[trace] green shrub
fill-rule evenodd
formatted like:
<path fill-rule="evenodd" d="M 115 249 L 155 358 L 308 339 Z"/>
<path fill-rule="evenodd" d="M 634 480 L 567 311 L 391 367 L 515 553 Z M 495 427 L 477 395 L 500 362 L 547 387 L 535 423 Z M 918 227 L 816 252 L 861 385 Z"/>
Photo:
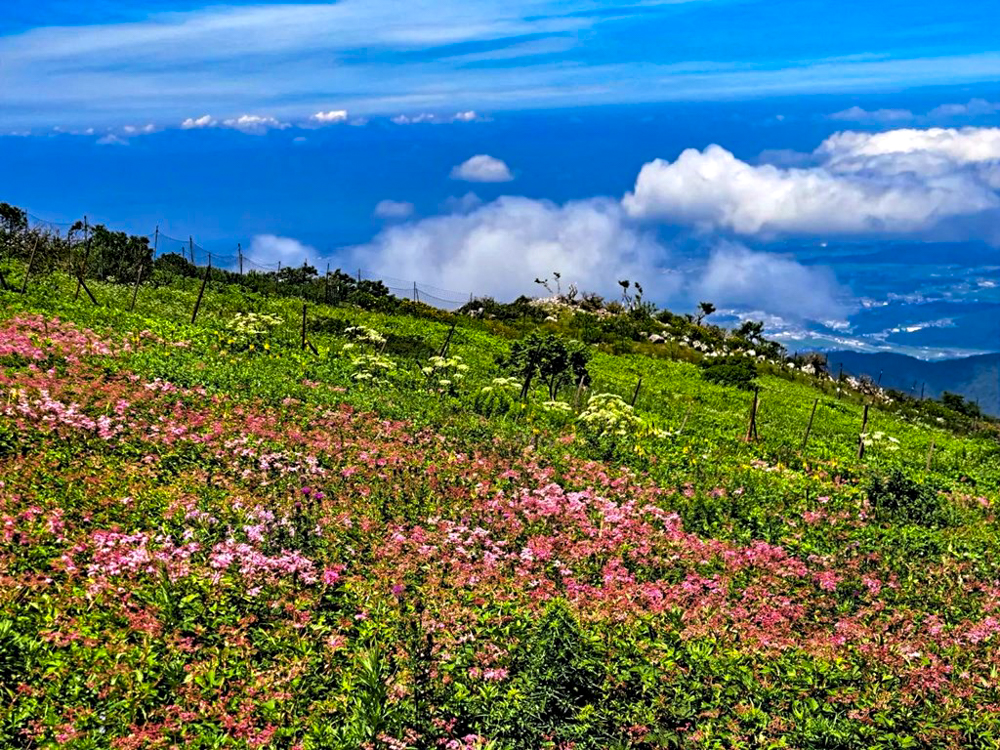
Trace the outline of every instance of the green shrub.
<path fill-rule="evenodd" d="M 517 378 L 509 377 L 502 377 L 493 379 L 491 384 L 482 388 L 475 397 L 473 407 L 477 414 L 487 417 L 503 416 L 512 411 L 518 402 L 518 395 L 521 389 L 521 383 Z"/>
<path fill-rule="evenodd" d="M 944 525 L 948 519 L 946 502 L 935 487 L 915 481 L 898 468 L 894 468 L 887 473 L 872 477 L 866 489 L 869 503 L 877 519 L 884 521 L 916 524 L 923 526 L 935 526 Z"/>
<path fill-rule="evenodd" d="M 707 381 L 723 386 L 736 388 L 742 390 L 753 390 L 758 373 L 756 365 L 753 360 L 746 357 L 732 356 L 731 357 L 707 359 L 702 362 L 702 377 Z"/>

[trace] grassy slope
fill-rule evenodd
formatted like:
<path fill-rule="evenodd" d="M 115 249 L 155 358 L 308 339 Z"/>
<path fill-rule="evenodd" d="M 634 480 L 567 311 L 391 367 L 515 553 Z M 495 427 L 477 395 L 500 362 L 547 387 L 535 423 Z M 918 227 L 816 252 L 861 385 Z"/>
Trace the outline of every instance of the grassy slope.
<path fill-rule="evenodd" d="M 608 456 L 610 473 L 620 465 L 636 471 L 640 482 L 653 483 L 668 492 L 656 500 L 665 510 L 678 512 L 686 530 L 723 543 L 771 542 L 805 559 L 854 570 L 866 554 L 882 558 L 873 568 L 883 581 L 901 580 L 883 605 L 916 622 L 931 612 L 950 612 L 948 624 L 963 632 L 991 612 L 991 595 L 969 593 L 969 602 L 954 600 L 954 588 L 971 575 L 988 587 L 1000 574 L 1000 558 L 991 506 L 1000 485 L 1000 457 L 996 442 L 984 435 L 956 435 L 873 407 L 868 430 L 884 432 L 899 441 L 896 451 L 885 441 L 871 448 L 865 462 L 855 460 L 862 408 L 859 401 L 819 392 L 811 383 L 766 375 L 761 380 L 760 443 L 742 443 L 751 396 L 703 382 L 695 365 L 644 354 L 613 355 L 597 352 L 591 365 L 594 392 L 611 391 L 629 398 L 640 375 L 643 383 L 636 405 L 639 412 L 657 426 L 674 431 L 684 424 L 683 434 L 663 439 L 651 438 Z M 309 421 L 286 402 L 291 397 L 313 408 L 344 404 L 410 423 L 407 432 L 426 427 L 442 434 L 455 451 L 481 449 L 514 456 L 533 443 L 535 460 L 570 478 L 574 475 L 573 455 L 586 460 L 605 456 L 579 438 L 571 443 L 561 439 L 573 433 L 572 426 L 559 427 L 536 412 L 522 419 L 484 419 L 470 410 L 473 394 L 498 374 L 493 360 L 509 344 L 502 327 L 467 321 L 458 326 L 450 353 L 459 355 L 471 367 L 459 398 L 444 398 L 424 388 L 417 370 L 425 354 L 436 350 L 447 335 L 449 322 L 339 308 L 310 308 L 310 337 L 321 356 L 299 350 L 300 302 L 288 299 L 248 300 L 234 290 L 211 291 L 204 300 L 197 325 L 188 325 L 196 287 L 143 289 L 135 314 L 125 313 L 131 291 L 95 284 L 94 291 L 106 306 L 96 308 L 84 299 L 73 304 L 71 282 L 49 280 L 50 287 L 37 289 L 26 299 L 6 295 L 7 313 L 40 312 L 94 328 L 120 341 L 146 329 L 168 341 L 189 341 L 189 346 L 144 345 L 102 361 L 105 373 L 134 372 L 147 382 L 159 378 L 183 388 L 206 388 L 206 400 L 216 393 L 235 402 L 289 411 L 288 431 L 303 430 Z M 880 661 L 855 643 L 850 655 L 822 658 L 819 647 L 802 653 L 786 643 L 778 655 L 745 634 L 734 643 L 712 645 L 710 631 L 693 629 L 683 637 L 686 669 L 704 668 L 703 678 L 671 685 L 674 704 L 664 708 L 667 693 L 657 694 L 643 715 L 630 716 L 617 704 L 618 716 L 591 725 L 574 718 L 592 746 L 627 745 L 621 734 L 602 736 L 618 720 L 627 724 L 645 722 L 652 731 L 644 741 L 652 745 L 677 743 L 681 723 L 701 735 L 683 740 L 692 746 L 733 745 L 740 736 L 749 747 L 754 731 L 773 742 L 791 731 L 783 714 L 800 710 L 793 746 L 873 746 L 872 717 L 882 711 L 881 746 L 906 746 L 909 741 L 934 744 L 956 739 L 975 745 L 963 704 L 968 694 L 924 695 L 919 700 L 943 701 L 942 713 L 929 721 L 906 698 L 917 673 L 891 659 Z M 900 465 L 910 474 L 948 489 L 952 520 L 942 527 L 869 522 L 857 510 L 864 507 L 859 483 L 869 471 L 877 471 Z M 377 387 L 355 387 L 345 358 L 337 355 L 344 340 L 335 333 L 346 323 L 367 325 L 392 336 L 387 352 L 400 364 L 390 383 Z M 466 705 L 460 724 L 511 746 L 530 746 L 535 730 L 519 728 L 503 717 L 471 718 L 495 710 L 526 710 L 508 693 L 492 693 L 488 684 L 477 700 L 455 696 L 439 685 L 442 715 Z M 866 674 L 865 681 L 884 674 L 889 695 L 867 694 L 855 709 L 868 718 L 858 719 L 823 708 L 836 680 L 828 675 L 803 684 L 793 673 L 811 675 L 816 659 L 826 664 L 850 664 Z M 226 355 L 221 322 L 249 307 L 278 314 L 285 322 L 267 356 Z M 674 642 L 671 627 L 663 621 L 630 625 L 636 631 L 625 639 L 603 615 L 577 602 L 574 610 L 581 619 L 605 622 L 599 639 L 614 645 L 625 669 L 640 669 L 654 644 Z M 303 704 L 257 724 L 280 726 L 288 743 L 313 736 L 315 747 L 338 746 L 333 739 L 325 746 L 303 717 L 318 710 L 315 704 Z M 149 489 L 152 509 L 169 506 L 171 495 L 196 492 L 203 465 Z M 142 472 L 135 455 L 106 456 L 82 446 L 76 458 L 105 472 L 117 465 L 137 483 Z M 839 591 L 840 600 L 822 601 L 811 616 L 819 629 L 834 629 L 834 619 L 857 610 L 846 593 Z M 954 661 L 987 681 L 979 686 L 981 704 L 996 699 L 989 649 L 985 654 Z M 447 506 L 448 489 L 440 490 L 427 504 L 398 518 L 383 507 L 380 523 L 420 520 L 429 508 L 445 515 L 467 513 Z M 781 665 L 768 693 L 748 684 L 738 688 L 727 682 L 734 673 L 764 669 L 766 664 Z M 5 548 L 6 575 L 15 581 L 34 565 L 46 567 L 42 557 L 27 563 L 19 549 Z M 71 471 L 67 468 L 38 470 L 39 496 L 54 497 L 54 489 Z M 364 667 L 352 660 L 337 667 L 336 680 L 355 688 L 364 681 Z M 395 486 L 402 475 L 369 477 L 376 495 L 391 497 L 407 493 Z M 809 448 L 804 454 L 797 450 L 815 397 L 821 401 Z M 342 703 L 323 707 L 332 723 L 356 721 L 346 697 Z M 396 622 L 390 606 L 381 637 L 390 642 L 401 639 L 407 622 Z M 226 733 L 206 718 L 204 735 L 238 743 L 251 741 L 230 728 Z M 730 712 L 747 701 L 771 705 L 771 718 Z M 21 459 L 10 453 L 3 460 L 3 476 L 14 486 Z M 817 527 L 802 518 L 827 510 L 846 519 Z M 515 620 L 513 640 L 526 640 L 534 615 L 528 606 L 528 621 Z M 282 637 L 281 629 L 261 626 L 251 638 Z M 141 721 L 135 707 L 102 708 Z M 351 584 L 353 595 L 379 598 L 359 582 Z M 720 711 L 738 726 L 726 728 L 726 721 L 705 717 L 704 712 Z M 938 644 L 933 667 L 948 659 L 946 646 Z M 983 717 L 975 731 L 994 738 L 989 721 Z M 924 472 L 931 440 L 935 446 L 933 470 Z M 85 732 L 79 746 L 101 746 L 91 733 Z M 379 578 L 377 554 L 370 563 L 369 578 Z M 123 530 L 143 525 L 142 518 L 128 517 Z M 53 727 L 65 719 L 49 702 Z M 106 521 L 118 525 L 124 521 L 110 509 Z M 366 631 L 364 640 L 353 632 L 347 637 L 370 643 L 374 633 Z M 867 691 L 845 677 L 854 686 L 846 692 L 862 694 Z M 818 697 L 817 707 L 795 703 Z M 664 348 L 647 347 L 649 355 L 661 355 Z M 241 492 L 253 494 L 253 487 L 234 484 Z M 843 742 L 822 743 L 843 732 Z M 814 600 L 829 596 L 822 584 Z M 205 589 L 192 589 L 192 595 L 209 596 Z M 18 505 L 8 490 L 8 508 Z M 121 735 L 132 725 L 127 724 L 114 728 Z M 641 636 L 647 626 L 659 635 Z M 153 610 L 165 621 L 162 604 Z M 686 699 L 695 709 L 677 708 Z M 440 601 L 457 607 L 445 594 Z M 57 732 L 54 727 L 46 736 L 50 742 Z M 410 361 L 406 351 L 420 356 Z M 428 589 L 427 601 L 437 601 Z M 203 694 L 213 695 L 210 683 Z M 654 659 L 649 664 L 666 668 Z"/>

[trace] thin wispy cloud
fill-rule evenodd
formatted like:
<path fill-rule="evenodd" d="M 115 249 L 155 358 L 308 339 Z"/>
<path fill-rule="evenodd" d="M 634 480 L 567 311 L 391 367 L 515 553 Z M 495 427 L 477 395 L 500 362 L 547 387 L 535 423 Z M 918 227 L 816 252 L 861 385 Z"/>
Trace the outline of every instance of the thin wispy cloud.
<path fill-rule="evenodd" d="M 414 212 L 415 208 L 413 204 L 409 202 L 384 199 L 377 204 L 372 215 L 382 219 L 393 220 L 399 220 L 409 218 Z"/>
<path fill-rule="evenodd" d="M 929 112 L 929 116 L 935 118 L 974 117 L 995 115 L 1000 113 L 1000 102 L 991 102 L 981 98 L 975 98 L 966 103 L 940 105 Z"/>
<path fill-rule="evenodd" d="M 237 120 L 246 113 L 263 112 L 281 122 L 309 122 L 315 116 L 347 110 L 361 117 L 400 114 L 400 122 L 434 122 L 426 113 L 489 111 L 527 107 L 766 96 L 772 94 L 831 92 L 991 80 L 1000 75 L 1000 54 L 973 39 L 961 49 L 923 45 L 871 29 L 867 39 L 883 51 L 861 55 L 856 47 L 837 48 L 825 37 L 812 58 L 804 57 L 792 38 L 772 33 L 770 51 L 764 58 L 722 40 L 727 34 L 706 36 L 693 62 L 689 42 L 701 28 L 728 29 L 727 2 L 639 3 L 609 8 L 592 0 L 420 1 L 401 6 L 391 0 L 344 0 L 329 4 L 300 3 L 202 7 L 180 12 L 149 14 L 132 11 L 132 20 L 59 27 L 58 13 L 43 15 L 50 25 L 0 37 L 0 59 L 5 63 L 0 102 L 8 127 L 47 127 L 70 111 L 82 127 L 118 125 L 143 115 L 161 126 L 202 117 L 190 111 L 215 112 L 219 122 Z"/>
<path fill-rule="evenodd" d="M 857 106 L 852 107 L 829 115 L 829 119 L 841 121 L 864 123 L 868 122 L 883 123 L 897 123 L 911 120 L 915 117 L 910 110 L 902 109 L 888 109 L 866 110 Z"/>

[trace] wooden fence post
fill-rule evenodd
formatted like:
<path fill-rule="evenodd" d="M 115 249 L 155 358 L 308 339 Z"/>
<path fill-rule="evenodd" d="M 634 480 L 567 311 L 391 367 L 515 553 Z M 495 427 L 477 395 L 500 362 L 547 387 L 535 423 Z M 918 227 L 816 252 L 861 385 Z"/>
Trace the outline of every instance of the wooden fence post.
<path fill-rule="evenodd" d="M 29 277 L 33 267 L 33 263 L 39 240 L 38 234 L 36 235 L 34 244 L 32 248 L 22 284 L 21 291 L 22 294 L 26 293 Z"/>
<path fill-rule="evenodd" d="M 95 297 L 89 289 L 86 284 L 83 278 L 82 273 L 78 278 L 78 282 L 79 286 L 83 289 L 91 301 L 93 305 L 97 306 L 98 303 Z"/>
<path fill-rule="evenodd" d="M 303 302 L 302 311 L 301 338 L 301 348 L 303 351 L 307 348 L 306 343 L 306 333 L 307 311 L 307 304 Z"/>
<path fill-rule="evenodd" d="M 867 402 L 864 407 L 863 422 L 860 435 L 859 436 L 858 459 L 860 460 L 864 458 L 865 450 L 865 438 L 868 422 L 870 405 Z"/>
<path fill-rule="evenodd" d="M 209 255 L 209 264 L 206 268 L 206 270 L 200 290 L 192 313 L 191 324 L 194 325 L 203 297 L 211 269 L 211 259 Z"/>
<path fill-rule="evenodd" d="M 138 291 L 141 283 L 143 267 L 144 267 L 144 262 L 140 261 L 138 268 L 135 284 L 134 284 L 132 297 L 129 309 L 130 312 L 134 311 L 134 308 L 136 304 Z"/>
<path fill-rule="evenodd" d="M 805 451 L 807 446 L 818 405 L 818 398 L 815 398 L 808 423 L 805 432 L 802 443 L 801 450 Z"/>
<path fill-rule="evenodd" d="M 634 407 L 641 388 L 642 382 L 642 376 L 640 376 L 637 383 L 631 399 L 630 406 Z"/>
<path fill-rule="evenodd" d="M 87 218 L 85 215 L 84 219 L 85 251 L 84 258 L 78 276 L 78 283 L 74 297 L 74 301 L 78 300 L 82 284 L 83 284 L 82 279 L 86 272 L 87 265 L 89 261 L 89 257 L 91 245 L 89 234 L 89 227 Z"/>
<path fill-rule="evenodd" d="M 756 422 L 759 400 L 759 389 L 755 388 L 753 402 L 752 402 L 747 432 L 745 438 L 746 443 L 758 439 L 757 425 Z"/>
<path fill-rule="evenodd" d="M 451 341 L 457 324 L 457 318 L 453 323 L 450 329 L 447 337 L 440 351 L 438 356 L 442 358 L 446 356 Z"/>

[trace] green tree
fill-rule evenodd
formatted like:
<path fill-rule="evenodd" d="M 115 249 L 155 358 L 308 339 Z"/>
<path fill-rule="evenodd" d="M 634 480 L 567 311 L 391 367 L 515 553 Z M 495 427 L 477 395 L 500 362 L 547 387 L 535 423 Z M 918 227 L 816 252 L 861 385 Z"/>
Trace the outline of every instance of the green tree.
<path fill-rule="evenodd" d="M 504 363 L 506 368 L 522 380 L 521 400 L 525 399 L 536 376 L 540 377 L 547 387 L 550 400 L 555 399 L 561 387 L 572 379 L 574 383 L 583 380 L 584 384 L 589 381 L 587 366 L 590 356 L 589 350 L 579 341 L 567 341 L 553 334 L 541 334 L 533 332 L 524 338 L 514 343 L 509 356 Z"/>
<path fill-rule="evenodd" d="M 699 312 L 696 318 L 696 324 L 700 326 L 704 319 L 716 312 L 716 307 L 710 302 L 703 302 L 705 301 L 699 303 Z"/>

